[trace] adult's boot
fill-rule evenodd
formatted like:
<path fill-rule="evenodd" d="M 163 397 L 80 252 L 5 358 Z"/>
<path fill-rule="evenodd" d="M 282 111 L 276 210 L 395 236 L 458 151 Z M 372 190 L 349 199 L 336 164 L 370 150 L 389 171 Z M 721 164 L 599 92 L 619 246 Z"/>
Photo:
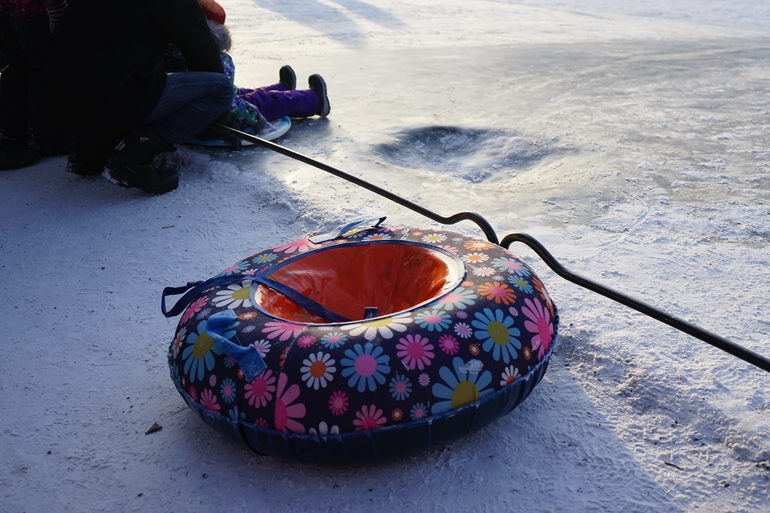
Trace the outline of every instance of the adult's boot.
<path fill-rule="evenodd" d="M 152 194 L 162 194 L 178 188 L 178 175 L 176 171 L 154 167 L 152 164 L 155 157 L 168 148 L 168 143 L 152 132 L 136 128 L 124 140 L 119 143 L 106 162 L 104 176 L 112 182 L 127 188 L 135 187 Z"/>
<path fill-rule="evenodd" d="M 5 171 L 18 169 L 30 166 L 36 163 L 40 158 L 39 153 L 27 147 L 27 140 L 17 139 L 0 138 L 0 171 Z"/>

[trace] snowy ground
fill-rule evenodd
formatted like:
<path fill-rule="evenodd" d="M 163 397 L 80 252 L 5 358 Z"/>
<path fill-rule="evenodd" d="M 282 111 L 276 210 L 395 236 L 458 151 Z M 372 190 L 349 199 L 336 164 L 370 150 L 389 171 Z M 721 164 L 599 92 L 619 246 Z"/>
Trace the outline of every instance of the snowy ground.
<path fill-rule="evenodd" d="M 0 512 L 246 511 L 770 511 L 770 376 L 699 341 L 558 278 L 526 247 L 512 246 L 536 268 L 562 313 L 561 340 L 543 381 L 520 407 L 486 429 L 443 450 L 359 467 L 317 467 L 261 457 L 223 438 L 194 416 L 171 385 L 165 356 L 177 319 L 165 320 L 159 309 L 161 289 L 209 277 L 245 256 L 355 218 L 383 213 L 392 224 L 429 225 L 431 221 L 323 172 L 262 149 L 209 153 L 186 149 L 181 188 L 159 198 L 64 173 L 65 158 L 49 159 L 30 169 L 0 174 L 0 291 L 2 295 L 0 391 Z M 222 0 L 235 40 L 239 84 L 255 86 L 274 82 L 280 65 L 289 62 L 301 77 L 321 72 L 329 86 L 333 112 L 327 120 L 299 121 L 280 143 L 393 191 L 443 215 L 469 209 L 487 217 L 500 235 L 523 231 L 538 237 L 567 268 L 645 301 L 765 355 L 770 355 L 770 42 L 770 3 L 744 0 L 610 2 L 567 0 L 370 0 Z M 478 234 L 473 224 L 460 223 L 455 230 Z M 145 436 L 154 421 L 164 429 Z"/>

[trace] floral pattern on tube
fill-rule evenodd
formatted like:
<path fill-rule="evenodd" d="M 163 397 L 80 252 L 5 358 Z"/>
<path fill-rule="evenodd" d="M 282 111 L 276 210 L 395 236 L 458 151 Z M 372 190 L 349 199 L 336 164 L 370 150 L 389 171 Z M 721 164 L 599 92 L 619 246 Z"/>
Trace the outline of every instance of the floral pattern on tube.
<path fill-rule="evenodd" d="M 558 314 L 544 285 L 525 262 L 506 249 L 489 242 L 442 229 L 378 227 L 319 243 L 305 239 L 261 251 L 226 268 L 219 276 L 238 275 L 244 279 L 222 286 L 213 286 L 191 299 L 182 315 L 169 350 L 169 363 L 176 386 L 191 400 L 222 418 L 294 434 L 351 433 L 424 420 L 473 403 L 525 377 L 533 366 L 545 358 L 556 337 Z M 249 292 L 253 281 L 247 277 L 268 268 L 268 272 L 322 250 L 330 250 L 345 244 L 410 244 L 444 254 L 457 263 L 460 275 L 454 287 L 412 307 L 374 317 L 334 323 L 302 323 L 272 315 L 253 304 Z M 237 361 L 228 355 L 207 332 L 207 319 L 227 309 L 235 314 L 235 320 L 220 333 L 224 339 L 244 348 L 254 347 L 267 367 L 249 381 Z"/>

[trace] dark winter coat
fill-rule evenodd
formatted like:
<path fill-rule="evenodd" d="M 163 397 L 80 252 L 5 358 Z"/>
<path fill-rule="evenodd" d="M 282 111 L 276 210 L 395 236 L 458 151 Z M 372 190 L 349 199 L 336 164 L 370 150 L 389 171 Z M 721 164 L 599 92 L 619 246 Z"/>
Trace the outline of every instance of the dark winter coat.
<path fill-rule="evenodd" d="M 197 0 L 70 0 L 68 9 L 54 33 L 54 50 L 50 64 L 51 92 L 57 98 L 58 112 L 79 152 L 96 151 L 107 153 L 132 129 L 142 124 L 155 107 L 165 87 L 166 74 L 161 65 L 168 44 L 173 44 L 182 51 L 190 70 L 223 73 L 218 50 Z"/>
<path fill-rule="evenodd" d="M 229 111 L 237 129 L 248 131 L 253 134 L 260 132 L 266 125 L 267 120 L 260 114 L 258 107 L 239 96 L 239 89 L 235 84 L 235 65 L 228 52 L 232 45 L 232 38 L 228 28 L 224 25 L 208 20 L 208 26 L 220 52 L 220 59 L 225 75 L 229 78 L 234 90 L 234 94 Z M 189 71 L 186 60 L 180 51 L 172 45 L 168 50 L 166 54 L 167 69 L 171 71 Z"/>

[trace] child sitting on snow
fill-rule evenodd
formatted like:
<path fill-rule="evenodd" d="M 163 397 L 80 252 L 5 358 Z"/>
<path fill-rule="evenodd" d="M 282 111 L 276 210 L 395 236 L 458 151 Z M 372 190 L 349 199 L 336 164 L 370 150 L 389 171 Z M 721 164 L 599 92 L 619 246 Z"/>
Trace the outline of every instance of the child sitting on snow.
<path fill-rule="evenodd" d="M 291 66 L 283 66 L 279 72 L 279 82 L 272 85 L 253 89 L 236 87 L 234 82 L 235 68 L 233 61 L 227 52 L 230 50 L 232 42 L 229 30 L 225 25 L 225 10 L 213 0 L 198 0 L 208 20 L 209 27 L 220 50 L 220 56 L 225 73 L 230 79 L 235 90 L 235 96 L 230 108 L 231 115 L 240 130 L 257 135 L 266 128 L 269 132 L 273 127 L 268 121 L 274 121 L 286 116 L 297 118 L 311 117 L 316 115 L 324 117 L 329 114 L 330 108 L 325 81 L 318 73 L 308 77 L 309 89 L 296 90 L 296 76 Z M 181 70 L 185 69 L 183 57 L 178 50 L 174 49 L 166 56 L 170 68 Z"/>

